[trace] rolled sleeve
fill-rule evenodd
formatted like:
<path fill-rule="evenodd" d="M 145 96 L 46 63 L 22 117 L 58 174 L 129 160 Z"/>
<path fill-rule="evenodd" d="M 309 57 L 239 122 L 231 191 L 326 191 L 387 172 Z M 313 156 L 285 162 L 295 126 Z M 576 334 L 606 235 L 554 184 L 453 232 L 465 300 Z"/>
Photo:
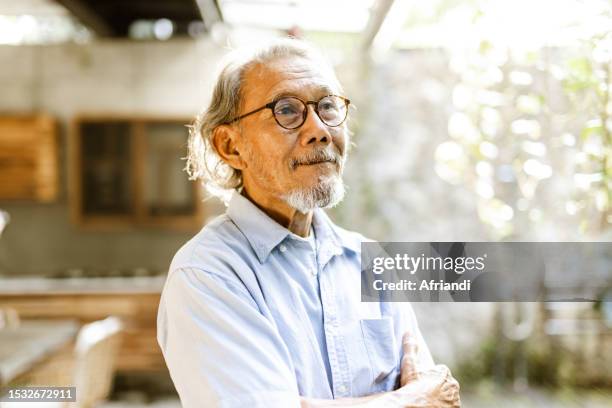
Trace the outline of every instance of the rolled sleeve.
<path fill-rule="evenodd" d="M 254 300 L 238 280 L 232 281 L 215 274 L 195 268 L 183 268 L 172 271 L 164 288 L 158 313 L 158 341 L 184 408 L 215 407 L 299 407 L 299 397 L 295 375 L 285 346 L 275 326 L 261 314 Z"/>

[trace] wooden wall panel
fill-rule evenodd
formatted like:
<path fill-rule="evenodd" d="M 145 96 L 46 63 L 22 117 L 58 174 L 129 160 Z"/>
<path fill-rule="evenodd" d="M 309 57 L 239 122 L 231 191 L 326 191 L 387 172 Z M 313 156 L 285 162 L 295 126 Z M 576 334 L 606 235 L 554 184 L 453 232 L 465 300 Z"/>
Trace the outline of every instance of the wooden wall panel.
<path fill-rule="evenodd" d="M 45 115 L 31 115 L 27 116 L 9 115 L 1 115 L 0 120 L 0 200 L 30 200 L 44 202 L 52 202 L 57 198 L 59 186 L 57 123 L 52 117 Z"/>

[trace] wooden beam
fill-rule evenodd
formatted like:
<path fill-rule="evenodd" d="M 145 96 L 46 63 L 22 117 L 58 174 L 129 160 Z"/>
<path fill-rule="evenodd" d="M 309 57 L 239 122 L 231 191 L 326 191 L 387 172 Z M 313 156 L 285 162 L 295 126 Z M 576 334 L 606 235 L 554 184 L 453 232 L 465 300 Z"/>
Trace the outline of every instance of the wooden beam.
<path fill-rule="evenodd" d="M 367 24 L 362 36 L 362 50 L 368 53 L 385 20 L 395 0 L 382 0 L 375 3 L 374 4 Z"/>
<path fill-rule="evenodd" d="M 218 22 L 222 22 L 223 18 L 221 10 L 217 0 L 195 0 L 200 13 L 202 19 L 206 28 L 206 30 L 210 30 L 213 25 Z"/>
<path fill-rule="evenodd" d="M 115 34 L 112 26 L 93 10 L 91 8 L 84 0 L 56 0 L 56 2 L 60 4 L 68 10 L 72 14 L 83 24 L 91 29 L 100 36 L 105 37 L 110 37 Z"/>

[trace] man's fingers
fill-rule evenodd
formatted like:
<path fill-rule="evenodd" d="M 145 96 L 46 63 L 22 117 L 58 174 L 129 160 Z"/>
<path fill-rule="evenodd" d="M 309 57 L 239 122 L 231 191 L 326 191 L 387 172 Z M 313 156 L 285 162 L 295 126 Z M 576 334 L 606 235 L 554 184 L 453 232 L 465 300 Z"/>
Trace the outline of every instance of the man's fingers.
<path fill-rule="evenodd" d="M 418 379 L 417 357 L 418 349 L 417 343 L 414 337 L 411 333 L 407 332 L 403 336 L 402 342 L 403 354 L 401 365 L 400 385 L 403 386 L 412 381 Z"/>
<path fill-rule="evenodd" d="M 448 373 L 445 382 L 442 386 L 440 392 L 441 390 L 440 398 L 441 400 L 453 403 L 453 407 L 461 406 L 460 399 L 460 386 L 457 380 L 450 375 L 450 370 L 447 369 Z"/>
<path fill-rule="evenodd" d="M 418 346 L 417 342 L 415 338 L 410 332 L 407 332 L 403 335 L 402 344 L 404 355 L 409 354 L 411 354 L 416 355 L 418 350 Z"/>

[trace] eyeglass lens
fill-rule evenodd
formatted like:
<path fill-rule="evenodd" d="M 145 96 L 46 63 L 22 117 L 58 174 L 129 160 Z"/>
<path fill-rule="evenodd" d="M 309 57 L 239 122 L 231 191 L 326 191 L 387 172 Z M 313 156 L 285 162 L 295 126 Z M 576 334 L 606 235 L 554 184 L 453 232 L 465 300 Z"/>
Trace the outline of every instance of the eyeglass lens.
<path fill-rule="evenodd" d="M 276 119 L 280 126 L 289 129 L 294 129 L 300 126 L 304 123 L 306 117 L 305 112 L 307 108 L 306 104 L 299 99 L 292 97 L 287 97 L 279 100 L 276 104 L 273 112 Z M 347 107 L 344 99 L 336 96 L 326 96 L 318 102 L 316 111 L 322 122 L 331 127 L 338 126 L 344 121 L 347 115 Z"/>

